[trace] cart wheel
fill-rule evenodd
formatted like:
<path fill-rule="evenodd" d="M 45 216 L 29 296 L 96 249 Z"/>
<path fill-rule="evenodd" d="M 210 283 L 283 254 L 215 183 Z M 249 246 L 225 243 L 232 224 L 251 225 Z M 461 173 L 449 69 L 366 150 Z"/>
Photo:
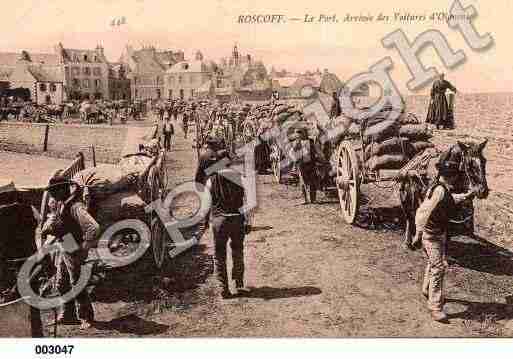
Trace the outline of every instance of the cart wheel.
<path fill-rule="evenodd" d="M 166 250 L 167 246 L 168 234 L 165 228 L 162 223 L 158 218 L 153 218 L 151 226 L 151 243 L 154 262 L 158 269 L 162 268 L 166 258 Z"/>
<path fill-rule="evenodd" d="M 350 142 L 344 141 L 339 144 L 337 159 L 337 176 L 336 180 L 341 210 L 341 215 L 348 224 L 353 224 L 359 209 L 360 177 L 360 171 L 358 158 Z"/>
<path fill-rule="evenodd" d="M 281 164 L 281 150 L 278 145 L 272 145 L 271 150 L 271 159 L 273 175 L 277 183 L 281 183 L 282 175 L 280 164 Z"/>

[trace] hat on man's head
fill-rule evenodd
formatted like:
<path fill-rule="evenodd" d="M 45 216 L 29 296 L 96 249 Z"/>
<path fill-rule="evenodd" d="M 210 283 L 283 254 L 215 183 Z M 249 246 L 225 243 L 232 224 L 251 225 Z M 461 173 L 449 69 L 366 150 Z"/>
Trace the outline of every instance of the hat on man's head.
<path fill-rule="evenodd" d="M 69 196 L 70 192 L 69 187 L 70 183 L 69 179 L 62 175 L 60 170 L 53 174 L 49 181 L 47 189 L 53 197 Z"/>

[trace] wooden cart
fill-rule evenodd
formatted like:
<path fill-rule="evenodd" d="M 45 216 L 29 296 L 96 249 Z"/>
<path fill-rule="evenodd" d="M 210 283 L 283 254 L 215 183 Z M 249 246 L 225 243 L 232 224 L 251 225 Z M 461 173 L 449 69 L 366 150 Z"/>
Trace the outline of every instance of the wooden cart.
<path fill-rule="evenodd" d="M 147 203 L 163 198 L 165 194 L 166 179 L 165 164 L 165 151 L 160 151 L 158 155 L 154 157 L 147 169 L 141 177 L 139 188 L 139 193 L 142 199 Z M 151 233 L 151 247 L 153 255 L 153 259 L 156 267 L 161 268 L 165 262 L 166 256 L 166 250 L 168 246 L 169 236 L 164 226 L 158 218 L 157 213 L 149 213 L 149 219 L 145 218 Z M 61 175 L 70 179 L 79 172 L 86 168 L 85 163 L 84 155 L 80 152 L 74 161 L 66 168 L 62 170 Z M 49 198 L 48 190 L 43 195 L 41 206 L 41 227 L 46 220 L 49 212 L 48 206 Z M 39 248 L 42 243 L 38 243 Z"/>

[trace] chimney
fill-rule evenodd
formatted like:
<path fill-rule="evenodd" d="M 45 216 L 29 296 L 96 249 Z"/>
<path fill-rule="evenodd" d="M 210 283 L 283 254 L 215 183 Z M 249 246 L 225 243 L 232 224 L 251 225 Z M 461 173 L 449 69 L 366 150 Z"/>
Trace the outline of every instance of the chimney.
<path fill-rule="evenodd" d="M 96 48 L 96 50 L 97 54 L 103 58 L 104 56 L 104 49 L 99 43 Z"/>

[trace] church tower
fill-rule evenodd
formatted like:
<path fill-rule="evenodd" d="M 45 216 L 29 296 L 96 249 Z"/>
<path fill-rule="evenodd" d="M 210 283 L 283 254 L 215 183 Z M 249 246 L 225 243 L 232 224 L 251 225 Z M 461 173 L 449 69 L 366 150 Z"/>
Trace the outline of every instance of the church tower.
<path fill-rule="evenodd" d="M 237 66 L 239 66 L 239 54 L 237 44 L 235 44 L 233 50 L 232 56 L 234 65 Z"/>

